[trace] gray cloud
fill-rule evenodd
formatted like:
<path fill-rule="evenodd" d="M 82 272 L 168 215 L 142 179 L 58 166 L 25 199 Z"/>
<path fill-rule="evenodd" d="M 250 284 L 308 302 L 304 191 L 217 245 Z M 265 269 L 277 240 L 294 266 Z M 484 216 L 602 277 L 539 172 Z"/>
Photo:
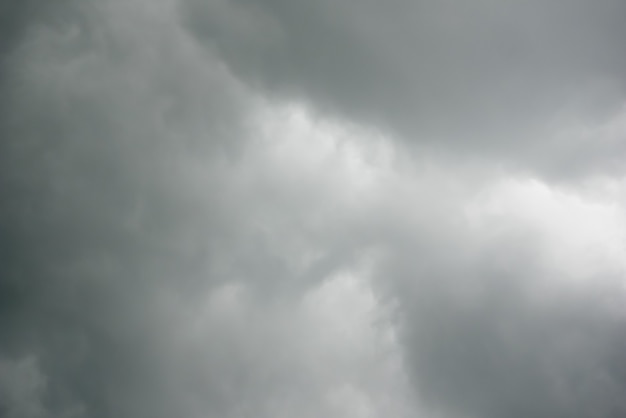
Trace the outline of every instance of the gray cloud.
<path fill-rule="evenodd" d="M 168 4 L 107 2 L 80 12 L 81 22 L 60 26 L 35 22 L 12 51 L 5 81 L 2 154 L 2 357 L 21 377 L 2 382 L 2 410 L 16 417 L 45 416 L 240 416 L 244 415 L 291 416 L 295 413 L 334 416 L 355 414 L 352 402 L 374 402 L 357 387 L 366 380 L 375 399 L 376 380 L 389 383 L 374 334 L 369 351 L 344 362 L 346 348 L 312 338 L 301 331 L 329 323 L 304 302 L 313 285 L 340 268 L 350 268 L 349 250 L 340 243 L 328 243 L 329 251 L 310 267 L 297 267 L 302 254 L 324 244 L 308 233 L 297 212 L 307 203 L 285 200 L 299 197 L 292 185 L 281 185 L 262 149 L 249 144 L 248 118 L 255 100 L 215 57 L 200 50 L 177 25 Z M 367 330 L 367 321 L 356 325 Z"/>
<path fill-rule="evenodd" d="M 488 154 L 512 156 L 536 167 L 534 152 L 544 153 L 550 167 L 556 164 L 572 164 L 569 155 L 577 144 L 553 141 L 554 130 L 560 131 L 559 118 L 563 111 L 594 125 L 610 115 L 623 100 L 625 62 L 622 44 L 624 7 L 622 2 L 610 0 L 598 2 L 562 2 L 421 1 L 359 2 L 346 0 L 337 2 L 265 1 L 188 1 L 185 9 L 189 28 L 201 42 L 220 54 L 237 74 L 280 97 L 298 97 L 332 113 L 339 112 L 367 123 L 380 124 L 412 145 L 424 144 L 481 156 Z M 601 161 L 592 168 L 603 167 Z"/>
<path fill-rule="evenodd" d="M 622 113 L 603 122 L 606 95 L 594 85 L 620 86 L 622 64 L 618 44 L 621 3 L 573 4 L 565 11 L 560 3 L 477 2 L 475 7 L 446 3 L 337 3 L 111 0 L 50 5 L 4 3 L 14 24 L 2 45 L 0 128 L 0 415 L 11 417 L 260 417 L 569 416 L 622 416 L 625 406 L 623 287 L 623 181 L 614 177 L 600 188 L 608 203 L 574 183 L 570 189 L 536 180 L 544 189 L 498 181 L 516 176 L 508 157 L 512 149 L 544 172 L 582 173 L 619 157 Z M 542 125 L 581 91 L 583 106 L 569 113 L 545 156 L 540 140 L 516 144 L 512 139 Z M 445 137 L 436 153 L 406 154 L 403 143 Z M 586 102 L 598 90 L 597 104 Z M 593 94 L 577 89 L 582 82 Z"/>
<path fill-rule="evenodd" d="M 542 266 L 537 257 L 515 239 L 486 248 L 480 248 L 478 256 L 463 260 L 467 255 L 435 255 L 423 260 L 418 242 L 408 250 L 395 250 L 397 257 L 380 274 L 392 279 L 395 294 L 400 296 L 399 318 L 407 357 L 415 384 L 425 403 L 452 416 L 485 417 L 516 416 L 557 417 L 614 417 L 623 416 L 626 406 L 622 398 L 625 388 L 623 350 L 625 345 L 623 314 L 617 316 L 609 307 L 621 304 L 623 287 L 617 279 L 609 278 L 613 284 L 599 290 L 590 286 L 582 291 L 572 292 L 565 287 L 554 294 L 544 288 L 559 273 Z M 607 277 L 595 276 L 594 280 L 605 282 Z"/>

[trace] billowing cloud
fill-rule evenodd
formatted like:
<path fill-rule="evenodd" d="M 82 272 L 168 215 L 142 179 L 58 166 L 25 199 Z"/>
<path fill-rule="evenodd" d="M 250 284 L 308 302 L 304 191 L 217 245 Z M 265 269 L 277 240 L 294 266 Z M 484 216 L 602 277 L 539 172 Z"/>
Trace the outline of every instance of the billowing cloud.
<path fill-rule="evenodd" d="M 381 273 L 399 297 L 399 316 L 406 353 L 413 379 L 425 402 L 454 416 L 552 416 L 620 416 L 624 411 L 624 340 L 624 217 L 613 205 L 547 187 L 535 181 L 525 180 L 496 185 L 469 205 L 467 214 L 470 218 L 468 235 L 455 232 L 458 241 L 431 245 L 411 233 L 405 245 L 393 248 L 392 255 Z"/>
<path fill-rule="evenodd" d="M 622 42 L 625 35 L 621 19 L 626 11 L 623 2 L 611 0 L 597 2 L 579 1 L 416 1 L 396 0 L 383 2 L 342 0 L 338 1 L 190 1 L 184 2 L 187 27 L 209 50 L 217 51 L 237 74 L 281 97 L 294 97 L 311 102 L 330 113 L 339 112 L 368 124 L 378 124 L 401 137 L 412 146 L 442 147 L 480 156 L 496 154 L 535 165 L 535 159 L 548 160 L 547 170 L 557 165 L 587 165 L 570 154 L 594 152 L 594 145 L 587 145 L 581 151 L 579 141 L 562 141 L 563 118 L 574 118 L 588 124 L 601 124 L 612 117 L 623 100 L 625 63 Z M 610 152 L 619 152 L 623 145 L 613 145 Z"/>
<path fill-rule="evenodd" d="M 0 150 L 0 415 L 12 418 L 83 417 L 488 417 L 617 417 L 626 414 L 626 321 L 624 307 L 626 244 L 626 181 L 619 165 L 623 146 L 622 72 L 620 2 L 470 2 L 285 2 L 275 1 L 107 0 L 99 2 L 6 2 L 1 52 Z"/>

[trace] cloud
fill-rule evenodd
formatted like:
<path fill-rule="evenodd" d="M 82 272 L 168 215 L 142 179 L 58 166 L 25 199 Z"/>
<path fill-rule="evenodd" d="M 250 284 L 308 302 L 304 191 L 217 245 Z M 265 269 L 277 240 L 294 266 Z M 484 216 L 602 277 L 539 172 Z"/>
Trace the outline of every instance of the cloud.
<path fill-rule="evenodd" d="M 41 393 L 46 384 L 33 358 L 25 358 L 18 361 L 8 361 L 3 359 L 0 363 L 0 371 L 2 371 L 2 379 L 0 382 L 1 405 L 3 406 L 3 415 L 10 417 L 36 417 L 45 416 L 41 404 Z"/>
<path fill-rule="evenodd" d="M 540 182 L 524 180 L 492 186 L 487 193 L 469 206 L 470 230 L 452 233 L 456 241 L 438 243 L 440 239 L 408 232 L 406 241 L 389 249 L 390 258 L 379 272 L 399 301 L 398 316 L 404 348 L 414 382 L 425 403 L 452 416 L 619 416 L 624 413 L 624 367 L 620 352 L 624 346 L 623 274 L 624 268 L 623 217 L 612 205 L 547 187 Z"/>
<path fill-rule="evenodd" d="M 564 127 L 559 123 L 563 112 L 592 125 L 609 116 L 623 101 L 624 63 L 621 44 L 624 36 L 619 16 L 624 14 L 623 4 L 617 1 L 585 2 L 453 1 L 410 1 L 396 0 L 389 2 L 324 1 L 312 3 L 299 1 L 219 1 L 207 2 L 190 0 L 182 3 L 187 27 L 203 45 L 220 54 L 232 70 L 250 83 L 280 97 L 293 97 L 306 101 L 330 114 L 339 113 L 367 124 L 380 125 L 412 146 L 439 148 L 476 156 L 495 155 L 523 162 L 537 168 L 536 159 L 559 163 L 563 154 L 575 153 L 577 142 L 555 141 L 551 138 Z M 527 153 L 529 148 L 544 153 L 538 156 Z M 602 161 L 590 168 L 601 169 Z"/>
<path fill-rule="evenodd" d="M 403 3 L 191 1 L 106 0 L 98 3 L 63 2 L 53 7 L 6 5 L 18 22 L 1 48 L 0 174 L 0 412 L 10 417 L 292 417 L 379 417 L 620 416 L 624 414 L 624 250 L 624 181 L 619 168 L 600 170 L 604 163 L 620 160 L 623 113 L 589 105 L 597 85 L 620 85 L 621 58 L 615 54 L 621 26 L 612 26 L 622 4 L 603 1 L 593 8 L 580 1 L 563 10 L 561 3 L 475 2 L 476 8 L 448 2 Z M 512 139 L 537 127 L 553 133 L 545 147 L 540 139 L 519 143 Z M 570 98 L 582 94 L 582 106 L 571 105 Z M 576 49 L 568 36 L 583 42 Z"/>
<path fill-rule="evenodd" d="M 7 69 L 2 151 L 2 249 L 2 353 L 9 365 L 33 358 L 33 373 L 47 383 L 22 401 L 12 400 L 20 381 L 2 387 L 3 409 L 25 417 L 33 407 L 40 416 L 60 416 L 71 410 L 82 416 L 239 416 L 254 413 L 274 416 L 309 410 L 311 414 L 361 416 L 381 396 L 380 405 L 394 406 L 395 393 L 375 393 L 374 379 L 391 383 L 396 376 L 385 377 L 387 352 L 377 349 L 378 334 L 361 315 L 359 285 L 350 283 L 336 303 L 356 303 L 355 339 L 333 341 L 334 334 L 306 335 L 306 330 L 333 322 L 311 304 L 333 296 L 317 287 L 339 269 L 352 270 L 349 244 L 329 241 L 333 208 L 322 203 L 327 195 L 335 205 L 354 176 L 342 163 L 351 157 L 334 157 L 335 140 L 315 131 L 303 116 L 282 122 L 290 110 L 262 111 L 262 100 L 240 83 L 217 58 L 200 49 L 177 25 L 168 4 L 106 2 L 86 9 L 80 17 L 90 23 L 72 22 L 67 27 L 33 24 L 11 54 L 12 65 Z M 311 131 L 308 138 L 328 141 L 319 150 L 289 139 Z M 349 351 L 357 345 L 372 346 L 355 359 Z M 292 152 L 305 152 L 300 163 L 289 161 Z M 319 169 L 331 170 L 321 181 L 316 179 Z M 378 309 L 374 301 L 365 300 L 372 310 Z M 308 336 L 310 343 L 296 342 Z"/>

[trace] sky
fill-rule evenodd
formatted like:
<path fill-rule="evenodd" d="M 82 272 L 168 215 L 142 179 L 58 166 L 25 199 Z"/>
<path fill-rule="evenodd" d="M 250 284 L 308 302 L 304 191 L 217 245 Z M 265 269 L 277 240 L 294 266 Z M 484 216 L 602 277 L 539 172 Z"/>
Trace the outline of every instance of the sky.
<path fill-rule="evenodd" d="M 619 0 L 0 0 L 0 416 L 8 418 L 174 418 L 618 418 L 626 415 L 626 169 L 626 2 Z"/>

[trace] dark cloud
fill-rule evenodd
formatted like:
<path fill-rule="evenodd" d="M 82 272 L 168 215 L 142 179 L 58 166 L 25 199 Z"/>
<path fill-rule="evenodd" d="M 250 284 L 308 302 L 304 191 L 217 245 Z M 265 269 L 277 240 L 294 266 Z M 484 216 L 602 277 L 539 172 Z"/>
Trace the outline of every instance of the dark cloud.
<path fill-rule="evenodd" d="M 623 395 L 626 390 L 623 353 L 626 333 L 623 312 L 616 315 L 614 308 L 622 303 L 623 287 L 618 279 L 609 277 L 610 285 L 600 290 L 591 286 L 582 290 L 572 291 L 563 285 L 556 294 L 543 287 L 562 274 L 548 269 L 515 238 L 512 243 L 495 243 L 496 248 L 480 248 L 478 256 L 465 261 L 461 256 L 448 254 L 424 259 L 418 243 L 407 250 L 394 249 L 396 257 L 380 274 L 391 281 L 400 300 L 399 316 L 407 359 L 417 390 L 427 405 L 450 416 L 487 417 L 513 416 L 558 417 L 619 417 L 626 411 Z M 607 277 L 595 276 L 594 280 L 606 283 Z"/>
<path fill-rule="evenodd" d="M 344 362 L 346 348 L 321 333 L 315 339 L 302 330 L 323 328 L 330 322 L 304 301 L 314 284 L 352 263 L 349 248 L 331 241 L 315 260 L 301 264 L 306 252 L 318 252 L 326 238 L 309 231 L 314 215 L 304 210 L 312 198 L 288 181 L 262 143 L 257 147 L 250 113 L 255 99 L 216 57 L 200 49 L 178 26 L 171 4 L 108 2 L 77 12 L 87 27 L 71 20 L 61 27 L 44 20 L 29 26 L 13 50 L 4 81 L 2 124 L 1 298 L 2 368 L 9 375 L 0 388 L 2 411 L 12 418 L 60 416 L 87 417 L 293 415 L 309 409 L 311 416 L 354 415 L 352 402 L 366 396 L 351 387 L 367 381 L 371 387 L 367 402 L 387 393 L 374 382 L 387 382 L 374 335 L 365 339 L 370 348 Z M 368 328 L 367 321 L 346 326 Z M 273 129 L 267 135 L 283 134 Z M 317 189 L 318 199 L 326 193 Z"/>
<path fill-rule="evenodd" d="M 178 415 L 168 401 L 151 404 L 148 399 L 166 392 L 157 371 L 152 370 L 160 349 L 154 339 L 157 327 L 152 306 L 155 292 L 168 291 L 167 283 L 184 295 L 198 288 L 196 282 L 205 262 L 203 243 L 193 236 L 215 221 L 186 191 L 185 170 L 193 164 L 193 155 L 223 154 L 237 147 L 230 137 L 242 136 L 231 132 L 246 106 L 239 102 L 236 83 L 213 62 L 190 50 L 183 41 L 155 22 L 145 23 L 137 10 L 121 11 L 119 5 L 109 3 L 80 13 L 71 8 L 63 12 L 67 18 L 75 11 L 82 21 L 58 25 L 45 19 L 24 27 L 21 43 L 12 49 L 3 84 L 2 143 L 1 290 L 3 354 L 12 362 L 22 362 L 23 356 L 35 356 L 48 383 L 40 399 L 47 416 L 60 416 L 74 404 L 88 416 L 165 416 Z M 80 23 L 89 20 L 87 28 Z"/>
<path fill-rule="evenodd" d="M 0 126 L 0 415 L 12 418 L 81 417 L 259 417 L 566 416 L 623 416 L 625 328 L 623 314 L 623 181 L 613 177 L 596 197 L 574 183 L 569 190 L 535 180 L 497 183 L 515 175 L 508 160 L 495 157 L 512 149 L 547 172 L 581 172 L 619 158 L 622 112 L 606 119 L 613 86 L 620 87 L 623 58 L 619 53 L 621 3 L 543 2 L 408 3 L 189 1 L 106 0 L 101 2 L 3 2 Z M 544 153 L 540 140 L 516 144 L 513 140 L 547 121 L 581 93 L 583 105 L 562 117 L 567 123 Z M 404 143 L 446 137 L 437 153 L 402 153 Z M 565 148 L 567 159 L 554 159 Z"/>
<path fill-rule="evenodd" d="M 338 112 L 370 124 L 383 126 L 411 144 L 426 144 L 472 155 L 502 154 L 535 164 L 535 151 L 551 162 L 547 165 L 576 164 L 569 155 L 578 143 L 554 142 L 552 136 L 561 129 L 558 119 L 565 112 L 592 124 L 599 123 L 623 101 L 625 63 L 622 42 L 624 35 L 622 20 L 626 13 L 623 2 L 612 0 L 598 2 L 574 1 L 525 2 L 399 1 L 384 2 L 326 1 L 312 3 L 301 1 L 192 1 L 185 2 L 186 20 L 191 31 L 202 43 L 219 52 L 232 69 L 253 84 L 280 96 L 293 97 L 308 101 L 332 114 Z M 582 152 L 588 152 L 594 146 L 586 146 Z"/>

